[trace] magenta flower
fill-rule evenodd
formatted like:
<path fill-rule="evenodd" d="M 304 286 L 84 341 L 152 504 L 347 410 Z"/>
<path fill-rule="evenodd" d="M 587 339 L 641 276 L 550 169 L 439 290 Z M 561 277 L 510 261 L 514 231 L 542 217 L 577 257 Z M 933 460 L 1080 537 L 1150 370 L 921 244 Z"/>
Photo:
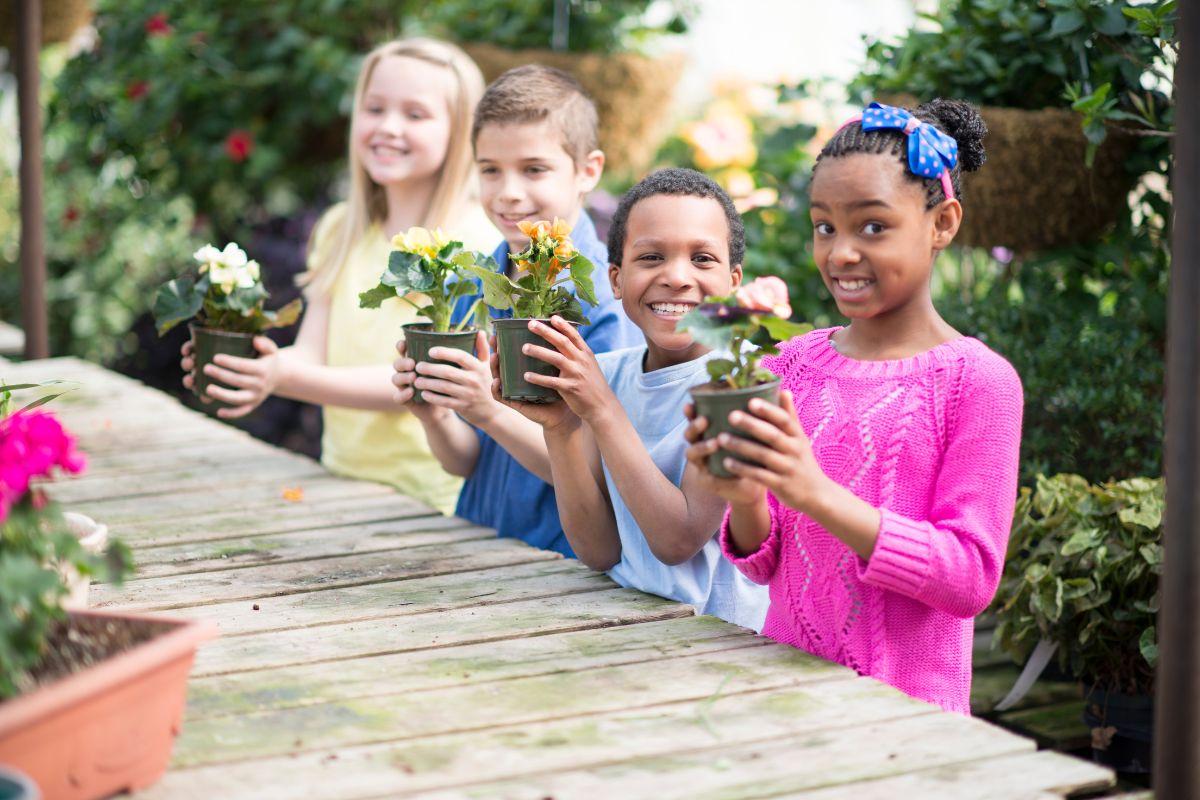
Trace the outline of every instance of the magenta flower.
<path fill-rule="evenodd" d="M 7 518 L 9 509 L 23 498 L 29 490 L 31 480 L 39 478 L 50 478 L 55 468 L 74 474 L 82 472 L 87 464 L 84 456 L 75 449 L 75 438 L 69 435 L 54 416 L 48 412 L 36 410 L 29 412 L 19 411 L 8 417 L 0 420 L 0 523 Z"/>

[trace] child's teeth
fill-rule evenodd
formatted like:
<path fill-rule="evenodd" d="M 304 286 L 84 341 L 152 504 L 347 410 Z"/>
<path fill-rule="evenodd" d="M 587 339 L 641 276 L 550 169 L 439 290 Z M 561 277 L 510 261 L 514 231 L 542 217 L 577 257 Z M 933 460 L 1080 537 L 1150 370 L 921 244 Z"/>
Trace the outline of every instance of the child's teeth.
<path fill-rule="evenodd" d="M 690 306 L 682 304 L 658 303 L 653 305 L 653 309 L 657 312 L 671 314 L 682 314 L 686 313 L 690 310 Z"/>
<path fill-rule="evenodd" d="M 866 287 L 868 285 L 869 281 L 862 279 L 850 281 L 844 280 L 839 281 L 840 285 L 846 290 L 853 291 Z"/>

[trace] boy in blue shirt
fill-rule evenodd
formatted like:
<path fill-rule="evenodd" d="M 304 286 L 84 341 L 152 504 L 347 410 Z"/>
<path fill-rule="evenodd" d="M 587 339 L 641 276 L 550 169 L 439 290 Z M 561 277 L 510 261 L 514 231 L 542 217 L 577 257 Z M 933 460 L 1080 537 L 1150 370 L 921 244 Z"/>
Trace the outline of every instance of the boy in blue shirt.
<path fill-rule="evenodd" d="M 608 262 L 607 252 L 583 206 L 585 195 L 598 184 L 605 158 L 597 146 L 598 117 L 593 103 L 578 82 L 563 71 L 538 65 L 530 65 L 507 71 L 488 86 L 476 109 L 472 131 L 483 208 L 505 239 L 493 254 L 500 269 L 514 269 L 508 254 L 522 251 L 529 242 L 516 223 L 560 218 L 572 225 L 571 239 L 582 254 L 598 266 Z M 433 453 L 448 472 L 466 478 L 455 513 L 475 523 L 496 528 L 501 536 L 515 537 L 537 547 L 573 555 L 558 518 L 549 462 L 540 427 L 492 397 L 487 338 L 480 332 L 477 341 L 478 358 L 455 350 L 436 348 L 429 355 L 457 366 L 422 363 L 418 371 L 400 343 L 394 379 L 399 399 L 420 420 Z M 582 329 L 583 338 L 599 353 L 641 342 L 641 332 L 625 318 L 605 281 L 596 281 L 596 308 L 580 301 L 591 323 Z M 429 403 L 411 404 L 413 382 Z"/>
<path fill-rule="evenodd" d="M 709 382 L 707 362 L 721 355 L 676 328 L 679 320 L 709 296 L 726 296 L 741 284 L 745 236 L 742 221 L 728 195 L 708 177 L 688 169 L 663 169 L 642 180 L 621 199 L 609 232 L 609 288 L 644 336 L 641 346 L 597 355 L 561 316 L 530 327 L 548 341 L 547 347 L 529 347 L 528 354 L 558 367 L 559 377 L 528 375 L 530 382 L 558 390 L 564 402 L 544 405 L 509 404 L 543 428 L 564 531 L 581 561 L 596 570 L 604 570 L 619 584 L 693 605 L 699 611 L 760 631 L 770 599 L 765 587 L 753 583 L 724 558 L 717 537 L 726 502 L 707 491 L 697 470 L 687 466 L 684 410 L 690 388 Z"/>

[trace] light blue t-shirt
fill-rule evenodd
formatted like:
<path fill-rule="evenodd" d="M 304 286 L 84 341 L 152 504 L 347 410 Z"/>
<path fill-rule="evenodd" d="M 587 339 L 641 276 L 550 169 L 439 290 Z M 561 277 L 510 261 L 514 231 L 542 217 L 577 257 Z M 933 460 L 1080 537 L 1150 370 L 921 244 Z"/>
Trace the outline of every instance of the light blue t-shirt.
<path fill-rule="evenodd" d="M 753 583 L 724 558 L 716 534 L 688 561 L 672 567 L 655 558 L 632 512 L 621 499 L 606 463 L 604 473 L 622 546 L 621 561 L 607 573 L 621 585 L 693 605 L 699 611 L 760 632 L 769 602 L 767 587 Z M 647 373 L 641 368 L 646 351 L 645 345 L 597 355 L 597 360 L 611 388 L 628 415 L 645 448 L 664 475 L 678 487 L 684 474 L 686 442 L 683 435 L 687 422 L 682 412 L 692 387 L 709 381 L 705 363 L 718 353 Z"/>

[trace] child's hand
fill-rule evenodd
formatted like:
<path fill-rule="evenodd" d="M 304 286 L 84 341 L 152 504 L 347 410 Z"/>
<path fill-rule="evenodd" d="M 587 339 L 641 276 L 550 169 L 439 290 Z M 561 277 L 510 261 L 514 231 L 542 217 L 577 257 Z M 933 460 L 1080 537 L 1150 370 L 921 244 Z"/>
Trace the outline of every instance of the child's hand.
<path fill-rule="evenodd" d="M 453 412 L 427 403 L 415 403 L 413 385 L 417 375 L 415 371 L 416 362 L 407 356 L 406 341 L 402 339 L 397 342 L 396 347 L 399 357 L 394 360 L 393 365 L 394 372 L 391 379 L 395 389 L 393 396 L 394 401 L 422 421 L 427 422 Z"/>
<path fill-rule="evenodd" d="M 253 344 L 260 357 L 255 359 L 243 358 L 225 354 L 216 354 L 212 362 L 204 367 L 204 372 L 208 377 L 232 388 L 228 388 L 210 383 L 206 391 L 211 398 L 231 404 L 232 408 L 222 408 L 217 411 L 218 416 L 225 419 L 234 419 L 244 416 L 252 411 L 274 392 L 279 381 L 282 367 L 278 346 L 269 337 L 254 336 Z M 185 363 L 191 361 L 190 347 L 185 344 Z M 185 386 L 191 382 L 185 379 Z"/>
<path fill-rule="evenodd" d="M 415 376 L 413 385 L 422 392 L 427 405 L 449 412 L 456 412 L 473 425 L 484 428 L 498 408 L 490 392 L 491 376 L 488 366 L 490 351 L 486 335 L 481 331 L 476 334 L 476 347 L 479 358 L 467 352 L 447 347 L 432 347 L 428 356 L 449 363 L 422 362 L 414 366 Z"/>
<path fill-rule="evenodd" d="M 545 338 L 551 347 L 542 347 L 530 344 L 523 345 L 525 354 L 545 362 L 558 369 L 559 376 L 549 376 L 527 372 L 526 379 L 531 383 L 556 390 L 566 405 L 581 419 L 591 425 L 597 424 L 618 403 L 606 381 L 593 353 L 575 326 L 558 316 L 551 318 L 552 327 L 535 321 L 529 323 L 529 330 Z"/>
<path fill-rule="evenodd" d="M 193 371 L 195 367 L 195 361 L 193 355 L 193 345 L 190 339 L 183 343 L 181 350 L 181 358 L 180 365 L 183 372 L 182 384 L 186 389 L 191 390 L 194 388 L 194 382 Z M 205 396 L 199 398 L 202 403 L 211 403 L 211 399 Z"/>
<path fill-rule="evenodd" d="M 720 446 L 717 439 L 701 440 L 702 433 L 708 428 L 708 418 L 695 416 L 695 405 L 689 402 L 684 409 L 685 415 L 690 421 L 684 433 L 685 439 L 692 445 L 686 450 L 687 470 L 694 474 L 699 485 L 703 489 L 733 505 L 753 506 L 765 502 L 766 492 L 764 485 L 751 479 L 740 477 L 716 477 L 708 469 L 709 458 Z"/>
<path fill-rule="evenodd" d="M 749 401 L 749 413 L 738 411 L 731 412 L 729 422 L 759 441 L 722 433 L 707 452 L 721 446 L 740 457 L 726 459 L 725 465 L 738 479 L 759 484 L 771 491 L 779 501 L 791 508 L 807 514 L 817 494 L 829 481 L 814 457 L 810 441 L 799 423 L 791 392 L 782 391 L 779 407 L 758 398 Z M 759 468 L 739 459 L 751 460 L 763 465 Z"/>

